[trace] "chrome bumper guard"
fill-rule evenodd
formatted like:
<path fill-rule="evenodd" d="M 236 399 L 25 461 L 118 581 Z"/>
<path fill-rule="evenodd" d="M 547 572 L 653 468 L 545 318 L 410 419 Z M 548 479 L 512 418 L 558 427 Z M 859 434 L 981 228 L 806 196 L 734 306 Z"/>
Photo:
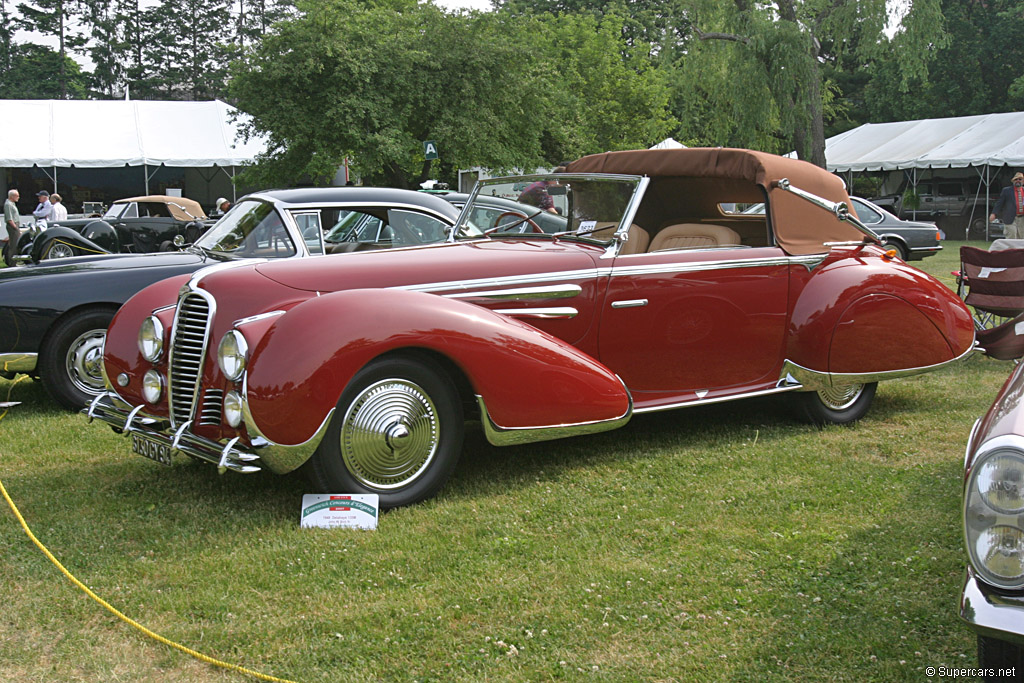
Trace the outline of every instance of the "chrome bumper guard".
<path fill-rule="evenodd" d="M 995 590 L 977 579 L 969 567 L 966 572 L 960 600 L 959 615 L 974 631 L 980 635 L 1024 645 L 1024 595 Z"/>
<path fill-rule="evenodd" d="M 238 436 L 223 444 L 188 432 L 191 422 L 187 422 L 173 431 L 169 419 L 149 416 L 142 413 L 143 405 L 133 407 L 112 393 L 103 393 L 96 397 L 84 411 L 90 422 L 97 419 L 107 424 L 126 437 L 135 432 L 152 441 L 168 446 L 172 452 L 178 452 L 217 465 L 221 474 L 229 470 L 241 473 L 253 473 L 262 470 L 260 466 L 252 464 L 261 457 L 248 448 L 238 445 Z"/>

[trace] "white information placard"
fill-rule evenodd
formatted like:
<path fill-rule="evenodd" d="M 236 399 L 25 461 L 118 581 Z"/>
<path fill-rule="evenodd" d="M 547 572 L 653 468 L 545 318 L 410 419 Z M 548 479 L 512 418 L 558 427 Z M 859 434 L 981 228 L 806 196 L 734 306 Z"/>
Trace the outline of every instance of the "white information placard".
<path fill-rule="evenodd" d="M 379 496 L 375 494 L 304 494 L 302 501 L 300 528 L 343 528 L 376 529 L 379 515 Z"/>

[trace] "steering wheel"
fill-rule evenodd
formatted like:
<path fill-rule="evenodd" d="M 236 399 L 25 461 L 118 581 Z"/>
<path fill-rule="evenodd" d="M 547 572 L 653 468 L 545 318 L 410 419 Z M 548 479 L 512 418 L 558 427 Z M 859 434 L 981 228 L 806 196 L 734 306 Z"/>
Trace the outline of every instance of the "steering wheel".
<path fill-rule="evenodd" d="M 493 229 L 496 228 L 500 232 L 500 222 L 506 217 L 512 217 L 524 222 L 532 228 L 532 232 L 537 233 L 543 233 L 544 231 L 530 218 L 528 218 L 524 215 L 514 211 L 505 211 L 496 218 L 493 224 Z M 525 229 L 520 228 L 519 232 L 526 232 Z"/>

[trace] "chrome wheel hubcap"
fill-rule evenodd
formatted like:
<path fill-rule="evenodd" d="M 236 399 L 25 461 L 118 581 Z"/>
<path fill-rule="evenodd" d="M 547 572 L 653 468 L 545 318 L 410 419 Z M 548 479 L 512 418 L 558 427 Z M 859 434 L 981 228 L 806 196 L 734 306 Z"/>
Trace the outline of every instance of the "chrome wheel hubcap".
<path fill-rule="evenodd" d="M 47 251 L 46 259 L 62 258 L 74 256 L 70 247 L 62 244 L 55 244 Z"/>
<path fill-rule="evenodd" d="M 440 421 L 434 405 L 426 391 L 411 381 L 399 379 L 386 379 L 366 387 L 354 400 L 349 407 L 341 427 L 340 440 L 341 453 L 346 468 L 358 482 L 370 489 L 391 490 L 407 485 L 417 479 L 428 467 L 436 455 L 440 438 Z"/>
<path fill-rule="evenodd" d="M 73 341 L 69 348 L 66 358 L 66 367 L 68 376 L 77 389 L 88 394 L 95 395 L 99 394 L 103 388 L 102 363 L 102 349 L 106 331 L 100 330 L 91 330 L 82 334 Z"/>
<path fill-rule="evenodd" d="M 829 409 L 838 411 L 846 409 L 853 405 L 863 392 L 864 388 L 864 384 L 850 384 L 836 386 L 826 389 L 818 390 L 818 395 L 823 404 Z"/>

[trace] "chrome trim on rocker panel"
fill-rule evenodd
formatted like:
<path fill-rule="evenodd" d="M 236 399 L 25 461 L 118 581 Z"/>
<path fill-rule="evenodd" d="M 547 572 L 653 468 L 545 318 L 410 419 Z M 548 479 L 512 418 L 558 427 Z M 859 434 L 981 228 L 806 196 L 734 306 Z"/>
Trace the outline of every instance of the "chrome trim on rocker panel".
<path fill-rule="evenodd" d="M 920 374 L 930 372 L 964 360 L 975 351 L 973 346 L 961 355 L 948 361 L 931 365 L 890 371 L 866 373 L 832 373 L 816 371 L 801 366 L 789 360 L 784 361 L 779 380 L 779 387 L 790 387 L 801 386 L 806 389 L 811 390 L 830 388 L 837 385 L 856 384 L 864 384 Z"/>
<path fill-rule="evenodd" d="M 28 373 L 34 371 L 37 365 L 38 357 L 38 353 L 7 353 L 5 354 L 0 354 L 0 372 L 23 372 Z"/>
<path fill-rule="evenodd" d="M 607 420 L 570 424 L 508 428 L 497 425 L 489 415 L 483 396 L 475 395 L 479 407 L 484 434 L 490 444 L 497 446 L 516 445 L 609 431 L 624 426 L 630 419 L 633 413 L 633 404 L 631 396 L 626 412 L 620 417 Z"/>
<path fill-rule="evenodd" d="M 638 414 L 662 411 L 697 406 L 769 395 L 798 389 L 800 385 L 778 386 L 773 388 L 762 390 L 716 397 L 709 399 L 704 399 L 700 392 L 693 392 L 697 397 L 696 399 L 643 408 L 636 408 L 633 413 Z"/>
<path fill-rule="evenodd" d="M 281 474 L 293 471 L 307 461 L 319 445 L 337 407 L 332 407 L 314 434 L 304 442 L 292 445 L 276 443 L 267 438 L 260 429 L 252 414 L 248 401 L 247 373 L 243 374 L 241 396 L 243 422 L 252 444 L 252 450 L 259 455 L 262 463 L 274 473 Z"/>
<path fill-rule="evenodd" d="M 582 289 L 579 285 L 569 284 L 532 287 L 449 294 L 445 294 L 445 298 L 458 299 L 473 299 L 477 298 L 498 301 L 526 301 L 536 299 L 571 298 L 578 296 L 582 293 Z"/>

